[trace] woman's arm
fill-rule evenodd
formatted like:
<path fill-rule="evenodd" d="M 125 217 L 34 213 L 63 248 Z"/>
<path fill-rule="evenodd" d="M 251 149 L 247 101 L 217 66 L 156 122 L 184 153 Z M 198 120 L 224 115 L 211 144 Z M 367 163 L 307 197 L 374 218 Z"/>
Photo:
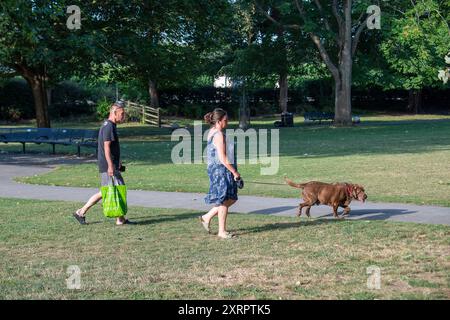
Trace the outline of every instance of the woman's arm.
<path fill-rule="evenodd" d="M 218 155 L 220 161 L 233 175 L 235 179 L 239 178 L 241 176 L 228 160 L 227 156 L 226 155 L 226 146 L 224 136 L 223 134 L 219 134 L 214 136 L 213 141 L 217 149 Z"/>

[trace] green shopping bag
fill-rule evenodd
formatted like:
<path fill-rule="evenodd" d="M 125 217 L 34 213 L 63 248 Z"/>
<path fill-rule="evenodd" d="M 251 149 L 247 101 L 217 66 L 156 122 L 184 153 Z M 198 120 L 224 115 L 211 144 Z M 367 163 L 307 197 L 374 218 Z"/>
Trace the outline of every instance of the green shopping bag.
<path fill-rule="evenodd" d="M 125 216 L 127 212 L 127 189 L 126 185 L 115 185 L 115 180 L 112 176 L 111 182 L 113 182 L 107 186 L 102 186 L 101 189 L 103 209 L 103 212 L 106 217 L 113 218 Z"/>

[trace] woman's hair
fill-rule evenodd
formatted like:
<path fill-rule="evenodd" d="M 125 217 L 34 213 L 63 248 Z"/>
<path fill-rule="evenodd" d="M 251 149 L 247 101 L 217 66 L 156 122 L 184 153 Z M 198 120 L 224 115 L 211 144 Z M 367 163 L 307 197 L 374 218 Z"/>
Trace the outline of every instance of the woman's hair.
<path fill-rule="evenodd" d="M 211 124 L 209 125 L 214 126 L 217 122 L 221 120 L 226 116 L 227 116 L 227 112 L 224 110 L 220 108 L 216 108 L 211 112 L 207 113 L 204 117 L 205 122 Z"/>

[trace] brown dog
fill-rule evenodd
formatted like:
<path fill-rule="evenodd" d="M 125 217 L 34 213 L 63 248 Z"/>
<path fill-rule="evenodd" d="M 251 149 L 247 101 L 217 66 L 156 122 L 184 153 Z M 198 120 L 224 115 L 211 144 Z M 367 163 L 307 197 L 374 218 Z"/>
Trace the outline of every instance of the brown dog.
<path fill-rule="evenodd" d="M 304 207 L 306 207 L 306 215 L 310 217 L 309 213 L 312 206 L 320 204 L 328 205 L 333 207 L 333 214 L 335 218 L 339 218 L 337 211 L 339 207 L 343 207 L 344 211 L 341 217 L 349 214 L 351 210 L 349 205 L 353 199 L 365 202 L 367 196 L 363 187 L 363 186 L 357 184 L 341 183 L 330 184 L 321 182 L 314 181 L 298 184 L 285 177 L 285 181 L 291 186 L 296 188 L 303 189 L 302 195 L 304 202 L 299 204 L 299 211 L 297 216 L 300 216 Z"/>

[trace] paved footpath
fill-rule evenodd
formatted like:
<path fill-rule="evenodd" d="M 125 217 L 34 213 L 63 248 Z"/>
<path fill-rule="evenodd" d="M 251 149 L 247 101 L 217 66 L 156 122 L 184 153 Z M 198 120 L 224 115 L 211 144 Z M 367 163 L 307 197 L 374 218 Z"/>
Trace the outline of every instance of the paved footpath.
<path fill-rule="evenodd" d="M 43 155 L 36 155 L 0 154 L 0 197 L 29 199 L 75 201 L 84 202 L 99 189 L 92 188 L 62 187 L 24 184 L 13 181 L 15 177 L 36 175 L 46 173 L 59 165 L 72 164 L 83 162 L 92 162 L 93 160 L 78 159 L 74 157 L 67 157 Z M 376 220 L 383 220 L 450 225 L 450 207 L 425 206 L 393 203 L 374 203 L 370 202 L 362 203 L 355 201 L 351 205 L 352 211 L 347 219 Z M 202 212 L 209 210 L 209 206 L 205 205 L 203 199 L 205 194 L 193 193 L 146 191 L 129 190 L 128 195 L 129 205 L 153 208 L 177 208 L 195 210 Z M 237 203 L 231 207 L 231 212 L 243 213 L 266 214 L 285 216 L 295 216 L 300 199 L 296 198 L 273 198 L 241 195 Z M 314 206 L 311 210 L 312 217 L 332 218 L 331 208 L 327 206 Z"/>

